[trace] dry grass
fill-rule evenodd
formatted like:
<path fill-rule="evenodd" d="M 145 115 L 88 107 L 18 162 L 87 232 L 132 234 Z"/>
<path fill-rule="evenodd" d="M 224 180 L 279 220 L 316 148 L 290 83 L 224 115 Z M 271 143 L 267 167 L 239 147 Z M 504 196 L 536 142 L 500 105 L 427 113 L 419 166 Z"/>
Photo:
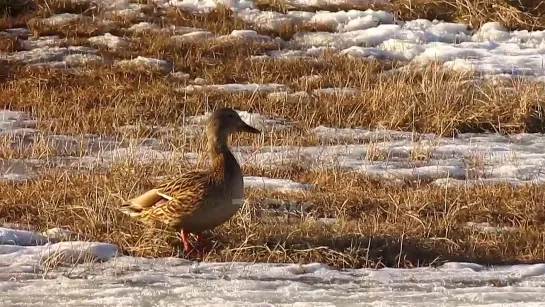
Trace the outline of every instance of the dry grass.
<path fill-rule="evenodd" d="M 313 184 L 313 190 L 305 194 L 290 195 L 254 190 L 248 192 L 249 203 L 233 220 L 216 229 L 206 260 L 245 261 L 304 262 L 321 261 L 337 267 L 386 266 L 413 266 L 440 263 L 446 260 L 473 261 L 492 264 L 543 260 L 543 228 L 545 221 L 545 213 L 541 202 L 543 191 L 537 187 L 510 188 L 505 186 L 463 189 L 445 189 L 423 184 L 394 185 L 347 173 L 329 171 L 275 170 L 245 168 L 245 173 L 251 175 L 263 175 L 296 180 Z M 39 179 L 19 184 L 0 183 L 3 195 L 0 205 L 0 212 L 5 222 L 33 225 L 36 229 L 45 229 L 54 225 L 64 227 L 83 234 L 86 238 L 117 243 L 125 253 L 143 256 L 167 256 L 180 253 L 178 240 L 172 233 L 160 230 L 148 231 L 116 210 L 120 198 L 151 187 L 156 176 L 181 170 L 174 164 L 167 163 L 149 168 L 136 164 L 119 165 L 105 172 L 71 173 L 55 170 L 46 171 Z M 267 216 L 263 200 L 267 198 L 290 199 L 295 202 L 313 204 L 295 218 Z M 465 227 L 465 223 L 471 221 L 518 227 L 515 232 L 482 233 Z M 321 217 L 336 218 L 334 223 L 326 224 L 319 222 Z"/>
<path fill-rule="evenodd" d="M 100 46 L 98 54 L 108 60 L 121 60 L 144 56 L 165 60 L 172 64 L 172 70 L 189 74 L 189 79 L 176 78 L 167 70 L 140 70 L 107 64 L 73 70 L 2 63 L 0 86 L 0 107 L 28 112 L 38 120 L 37 128 L 41 134 L 30 140 L 22 136 L 3 136 L 0 140 L 0 159 L 43 159 L 48 162 L 56 156 L 78 157 L 106 150 L 89 146 L 80 135 L 97 134 L 135 145 L 143 138 L 157 138 L 156 149 L 180 152 L 198 152 L 204 147 L 203 140 L 179 130 L 186 118 L 220 106 L 229 106 L 291 121 L 294 127 L 285 131 L 266 130 L 262 138 L 238 137 L 235 143 L 259 147 L 265 145 L 320 145 L 325 143 L 308 132 L 316 126 L 382 128 L 452 136 L 460 132 L 496 131 L 504 133 L 545 131 L 541 110 L 545 89 L 542 84 L 517 80 L 505 81 L 502 86 L 473 82 L 475 75 L 445 71 L 431 65 L 427 70 L 396 70 L 402 63 L 357 60 L 325 53 L 316 60 L 252 60 L 248 58 L 279 48 L 276 43 L 239 41 L 174 42 L 169 31 L 134 33 L 128 30 L 131 25 L 144 21 L 163 27 L 172 25 L 203 28 L 222 36 L 236 29 L 253 29 L 262 34 L 289 39 L 298 31 L 332 30 L 319 25 L 299 24 L 275 31 L 247 25 L 224 7 L 199 17 L 176 10 L 160 11 L 151 4 L 146 5 L 144 17 L 113 17 L 96 5 L 75 5 L 68 1 L 39 0 L 33 5 L 0 6 L 5 13 L 0 20 L 0 29 L 28 26 L 31 36 L 57 35 L 63 40 L 60 46 L 90 45 L 86 38 L 108 32 L 128 38 L 128 46 L 114 51 Z M 367 178 L 333 168 L 312 170 L 292 165 L 276 169 L 245 167 L 244 174 L 289 179 L 313 185 L 311 192 L 287 194 L 252 189 L 248 190 L 248 203 L 234 219 L 216 230 L 206 260 L 232 261 L 325 262 L 337 267 L 388 266 L 406 267 L 439 263 L 448 260 L 500 263 L 542 261 L 545 254 L 543 189 L 535 186 L 513 187 L 502 185 L 467 188 L 443 188 L 424 182 L 406 182 L 402 185 Z M 146 166 L 131 160 L 110 167 L 79 171 L 45 163 L 36 179 L 25 182 L 0 181 L 0 222 L 29 225 L 38 230 L 65 226 L 89 239 L 116 243 L 127 254 L 145 256 L 181 255 L 177 238 L 170 232 L 159 230 L 148 231 L 116 210 L 121 200 L 151 187 L 158 176 L 171 176 L 188 168 L 187 163 L 173 160 Z M 539 3 L 504 1 L 422 1 L 393 1 L 392 7 L 403 19 L 430 18 L 468 22 L 473 26 L 495 20 L 520 29 L 540 28 L 544 25 Z M 179 90 L 200 77 L 208 84 L 239 83 L 280 83 L 305 94 L 295 99 L 274 98 L 258 93 L 186 92 Z M 301 204 L 311 204 L 306 210 L 275 216 L 268 209 L 266 200 L 272 198 Z M 58 26 L 45 25 L 42 19 L 58 13 L 81 13 L 85 20 Z M 464 227 L 467 222 L 488 222 L 494 225 L 518 227 L 514 232 L 484 233 Z M 359 89 L 360 93 L 353 95 L 316 94 L 314 90 L 330 87 L 347 87 Z M 0 38 L 0 52 L 14 52 L 23 49 L 18 37 Z M 50 134 L 72 135 L 76 138 L 72 145 L 60 148 L 49 138 Z M 427 150 L 417 148 L 408 154 L 410 162 L 416 164 L 429 158 Z M 259 6 L 279 11 L 289 9 L 282 1 L 260 1 Z M 366 160 L 387 160 L 388 152 L 368 150 Z M 476 158 L 466 162 L 471 170 L 482 168 L 482 161 Z M 320 222 L 321 217 L 335 218 L 333 225 Z M 336 143 L 359 143 L 368 141 L 344 139 Z M 103 24 L 105 18 L 112 19 L 113 23 Z"/>
<path fill-rule="evenodd" d="M 468 0 L 392 0 L 387 4 L 362 4 L 355 5 L 347 3 L 340 5 L 335 5 L 315 7 L 294 7 L 281 0 L 256 0 L 257 6 L 263 10 L 267 9 L 284 13 L 290 10 L 301 9 L 308 11 L 318 11 L 322 10 L 333 11 L 349 10 L 353 9 L 360 10 L 365 10 L 369 9 L 395 12 L 397 17 L 402 20 L 425 19 L 431 20 L 436 19 L 451 22 L 461 22 L 469 24 L 473 28 L 477 28 L 486 22 L 499 21 L 510 29 L 540 30 L 545 28 L 545 13 L 543 0 L 524 0 L 520 1 L 508 0 L 480 0 L 476 1 Z"/>
<path fill-rule="evenodd" d="M 178 79 L 161 72 L 130 71 L 115 66 L 89 70 L 84 74 L 75 74 L 65 69 L 33 68 L 14 69 L 10 77 L 1 84 L 0 106 L 30 112 L 39 119 L 41 129 L 53 132 L 74 134 L 89 133 L 116 135 L 120 126 L 131 124 L 164 125 L 182 122 L 184 118 L 221 105 L 228 105 L 236 108 L 294 120 L 301 129 L 308 129 L 320 125 L 343 127 L 377 127 L 450 136 L 460 132 L 497 131 L 503 133 L 531 131 L 537 126 L 533 108 L 540 105 L 545 89 L 541 84 L 520 80 L 508 81 L 505 86 L 515 88 L 511 92 L 491 84 L 475 85 L 468 81 L 469 76 L 451 73 L 432 68 L 426 70 L 384 74 L 384 64 L 340 57 L 326 57 L 321 61 L 291 60 L 248 61 L 234 58 L 229 64 L 203 65 L 203 54 L 187 54 L 180 66 L 201 61 L 187 73 L 203 78 L 210 84 L 237 83 L 284 83 L 296 91 L 307 91 L 310 99 L 289 102 L 270 99 L 266 94 L 250 93 L 187 92 L 179 90 L 188 85 L 187 81 Z M 354 95 L 316 94 L 312 90 L 327 87 L 351 87 L 360 89 L 361 93 Z M 301 81 L 301 77 L 309 74 L 319 74 L 319 81 L 312 83 Z M 37 83 L 41 85 L 33 90 L 22 90 L 34 87 Z M 346 66 L 351 68 L 351 74 L 346 73 Z"/>

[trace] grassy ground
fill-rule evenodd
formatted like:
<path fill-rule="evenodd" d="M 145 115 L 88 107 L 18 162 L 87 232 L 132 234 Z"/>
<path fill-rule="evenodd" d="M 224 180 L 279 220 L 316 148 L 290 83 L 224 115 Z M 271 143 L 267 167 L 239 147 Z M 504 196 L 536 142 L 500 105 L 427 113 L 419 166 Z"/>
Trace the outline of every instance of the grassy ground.
<path fill-rule="evenodd" d="M 168 38 L 172 34 L 132 33 L 126 29 L 135 22 L 146 21 L 162 26 L 175 25 L 199 27 L 225 35 L 235 29 L 251 28 L 223 8 L 201 17 L 174 10 L 158 13 L 150 3 L 146 17 L 120 18 L 106 26 L 90 16 L 105 16 L 101 8 L 41 0 L 36 5 L 0 6 L 6 12 L 0 22 L 0 29 L 29 25 L 32 35 L 60 35 L 66 45 L 90 45 L 86 38 L 108 32 L 129 37 L 128 47 L 113 51 L 100 47 L 99 54 L 108 59 L 128 59 L 141 55 L 173 62 L 174 70 L 188 73 L 191 80 L 198 77 L 210 84 L 255 82 L 260 83 L 282 83 L 297 91 L 307 92 L 326 87 L 356 87 L 362 92 L 353 96 L 313 95 L 301 100 L 271 99 L 264 94 L 186 93 L 177 90 L 189 82 L 169 75 L 169 71 L 124 68 L 107 64 L 86 67 L 83 74 L 65 69 L 30 67 L 3 63 L 0 81 L 0 107 L 28 112 L 38 119 L 38 129 L 43 133 L 75 135 L 98 134 L 134 141 L 138 138 L 156 137 L 165 150 L 201 151 L 204 140 L 180 134 L 173 138 L 164 136 L 151 126 L 179 127 L 184 118 L 223 105 L 297 122 L 292 130 L 266 132 L 262 138 L 240 137 L 234 143 L 256 146 L 271 145 L 324 145 L 307 131 L 315 126 L 383 128 L 451 136 L 461 132 L 496 131 L 506 133 L 543 131 L 541 117 L 533 111 L 543 101 L 544 85 L 514 79 L 503 84 L 515 90 L 507 91 L 491 84 L 471 82 L 471 75 L 443 71 L 433 66 L 425 70 L 396 71 L 402 63 L 367 61 L 325 54 L 317 60 L 282 60 L 248 61 L 247 57 L 278 48 L 269 43 L 226 42 L 173 44 Z M 231 221 L 215 230 L 207 260 L 304 262 L 321 261 L 337 267 L 392 266 L 407 267 L 439 263 L 446 260 L 504 263 L 545 260 L 545 234 L 544 190 L 539 186 L 513 187 L 501 185 L 466 188 L 443 188 L 423 182 L 406 182 L 400 185 L 334 169 L 307 170 L 294 165 L 284 169 L 244 168 L 245 174 L 290 179 L 312 185 L 313 191 L 291 195 L 253 189 L 248 190 L 248 205 Z M 188 164 L 173 160 L 146 166 L 131 161 L 85 172 L 72 172 L 45 165 L 37 179 L 22 183 L 0 182 L 0 222 L 21 224 L 39 230 L 55 227 L 65 227 L 83 234 L 86 239 L 114 242 L 127 254 L 143 256 L 162 256 L 180 253 L 178 239 L 169 231 L 147 230 L 117 211 L 120 201 L 152 187 L 156 176 L 171 176 L 187 168 Z M 419 17 L 469 22 L 473 27 L 488 21 L 503 21 L 510 27 L 522 29 L 542 28 L 545 22 L 538 3 L 506 1 L 421 1 L 395 1 L 383 9 L 393 9 L 405 20 Z M 35 158 L 49 159 L 57 155 L 80 156 L 87 153 L 84 145 L 61 150 L 39 139 L 29 146 L 20 146 L 16 137 L 4 137 L 0 142 L 0 159 Z M 265 216 L 264 200 L 270 198 L 312 204 L 310 209 L 291 218 Z M 62 27 L 45 26 L 38 18 L 64 12 L 81 13 L 90 18 Z M 303 24 L 276 31 L 255 29 L 261 33 L 287 39 L 300 30 L 328 30 L 324 26 Z M 484 233 L 465 227 L 466 222 L 488 222 L 494 226 L 516 226 L 518 231 Z M 1 51 L 13 52 L 21 49 L 19 39 L 0 38 Z M 260 1 L 260 7 L 280 11 L 288 9 L 285 3 Z M 336 223 L 326 224 L 316 221 L 321 217 L 335 217 Z M 124 130 L 123 125 L 138 125 L 138 129 Z M 361 141 L 343 140 L 347 144 Z"/>

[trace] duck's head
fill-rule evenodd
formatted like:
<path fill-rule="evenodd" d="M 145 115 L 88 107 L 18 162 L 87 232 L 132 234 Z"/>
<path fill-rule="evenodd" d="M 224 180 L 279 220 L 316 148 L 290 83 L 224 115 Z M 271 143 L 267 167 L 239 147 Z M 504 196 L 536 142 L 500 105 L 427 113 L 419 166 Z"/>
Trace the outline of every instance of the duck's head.
<path fill-rule="evenodd" d="M 243 132 L 258 134 L 262 132 L 255 128 L 250 126 L 243 121 L 240 117 L 237 112 L 230 108 L 220 108 L 213 112 L 208 119 L 207 130 L 209 137 L 213 136 L 218 137 L 226 137 L 234 133 Z"/>

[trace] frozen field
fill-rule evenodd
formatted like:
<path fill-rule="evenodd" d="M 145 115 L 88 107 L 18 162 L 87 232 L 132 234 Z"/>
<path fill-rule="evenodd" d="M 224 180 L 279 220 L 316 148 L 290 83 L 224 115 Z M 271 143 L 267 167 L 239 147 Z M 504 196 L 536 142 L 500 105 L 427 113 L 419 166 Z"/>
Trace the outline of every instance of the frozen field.
<path fill-rule="evenodd" d="M 13 228 L 7 224 L 0 231 L 0 301 L 3 306 L 47 306 L 53 304 L 65 306 L 545 306 L 545 264 L 485 266 L 474 263 L 448 262 L 437 267 L 338 270 L 320 263 L 300 264 L 192 261 L 174 257 L 153 259 L 123 255 L 116 244 L 57 239 Z M 274 46 L 262 54 L 249 56 L 248 61 L 311 59 L 321 62 L 320 53 L 327 52 L 357 58 L 401 61 L 402 68 L 380 72 L 385 75 L 401 70 L 417 69 L 437 63 L 445 68 L 471 74 L 471 83 L 497 82 L 499 91 L 508 94 L 515 88 L 502 86 L 501 81 L 517 77 L 524 81 L 545 81 L 545 31 L 509 31 L 497 21 L 469 31 L 468 25 L 420 19 L 403 22 L 387 11 L 305 11 L 304 7 L 334 4 L 325 1 L 289 0 L 284 4 L 299 7 L 286 13 L 260 10 L 251 0 L 221 2 L 246 24 L 263 30 L 276 31 L 288 26 L 318 24 L 334 31 L 301 31 L 286 39 L 259 34 L 253 30 L 235 30 L 226 36 L 198 28 L 173 26 L 160 28 L 156 23 L 140 22 L 123 28 L 124 33 L 150 32 L 163 35 L 168 33 L 170 43 L 209 42 L 211 47 L 231 40 Z M 545 136 L 541 133 L 460 133 L 453 137 L 385 129 L 339 128 L 318 123 L 304 132 L 319 145 L 299 146 L 289 144 L 271 145 L 261 141 L 262 146 L 237 146 L 233 151 L 241 165 L 259 168 L 281 168 L 296 164 L 303 170 L 327 170 L 361 174 L 374 179 L 400 183 L 420 180 L 443 188 L 506 183 L 510 185 L 541 184 L 545 181 Z M 190 141 L 202 137 L 203 115 L 189 116 L 175 129 L 160 126 L 154 127 L 157 137 L 131 138 L 96 134 L 74 135 L 50 132 L 29 112 L 10 109 L 8 102 L 0 112 L 0 146 L 4 158 L 0 160 L 0 180 L 16 184 L 23 183 L 51 170 L 64 168 L 71 173 L 121 166 L 130 161 L 142 166 L 182 160 L 190 165 L 202 162 L 201 153 L 179 148 L 167 150 L 164 143 L 180 137 Z M 175 91 L 189 95 L 196 93 L 225 94 L 255 93 L 267 101 L 284 101 L 287 106 L 326 95 L 342 98 L 361 94 L 359 88 L 340 86 L 301 91 L 280 83 L 242 83 L 208 84 L 201 78 L 194 78 L 165 59 L 137 55 L 130 60 L 105 57 L 103 50 L 118 51 L 133 45 L 139 36 L 124 37 L 106 33 L 79 40 L 81 45 L 68 45 L 74 41 L 54 35 L 35 38 L 27 28 L 5 28 L 0 33 L 0 38 L 17 39 L 20 50 L 0 53 L 0 59 L 9 63 L 70 69 L 76 75 L 85 74 L 89 65 L 119 65 L 158 68 L 168 72 L 169 76 L 188 81 Z M 119 18 L 140 18 L 146 14 L 145 5 L 116 0 L 96 1 L 105 9 L 102 20 L 78 14 L 64 13 L 41 18 L 40 25 L 60 29 L 78 23 L 94 23 L 106 28 Z M 286 179 L 247 175 L 244 180 L 247 187 L 269 191 L 306 194 L 313 189 L 311 184 Z M 278 133 L 294 130 L 298 121 L 240 110 L 241 117 L 271 139 Z M 216 7 L 214 0 L 150 1 L 159 9 L 178 8 L 186 12 L 204 13 Z M 515 227 L 469 222 L 483 233 L 503 233 L 537 225 L 521 222 Z M 139 129 L 135 124 L 112 127 L 114 136 Z M 335 4 L 368 2 L 337 0 Z M 24 152 L 29 147 L 31 153 L 18 155 L 11 152 Z M 312 82 L 314 75 L 302 76 Z"/>
<path fill-rule="evenodd" d="M 437 268 L 399 269 L 359 269 L 337 270 L 318 263 L 302 264 L 216 263 L 210 262 L 198 263 L 178 258 L 147 259 L 117 255 L 116 245 L 94 242 L 68 241 L 52 244 L 39 234 L 0 228 L 0 243 L 10 245 L 0 245 L 0 286 L 3 306 L 46 306 L 59 303 L 65 306 L 293 306 L 543 306 L 545 279 L 545 264 L 506 266 L 489 268 L 469 263 L 449 263 Z"/>
<path fill-rule="evenodd" d="M 425 66 L 433 62 L 441 63 L 446 67 L 459 71 L 469 71 L 496 77 L 523 76 L 540 80 L 544 77 L 545 31 L 517 31 L 509 32 L 498 22 L 490 22 L 473 31 L 468 30 L 468 25 L 420 19 L 409 21 L 396 20 L 391 12 L 369 10 L 363 11 L 356 10 L 332 12 L 324 11 L 312 12 L 292 10 L 285 14 L 271 11 L 260 11 L 250 0 L 218 2 L 235 11 L 236 16 L 248 24 L 262 29 L 277 30 L 288 25 L 315 23 L 333 28 L 336 32 L 299 32 L 288 41 L 259 34 L 252 30 L 235 30 L 230 35 L 219 36 L 205 30 L 185 27 L 158 28 L 154 23 L 142 22 L 125 29 L 132 32 L 148 31 L 172 33 L 171 40 L 178 42 L 209 40 L 219 42 L 227 40 L 244 40 L 276 44 L 278 49 L 252 59 L 257 60 L 275 57 L 289 58 L 296 57 L 314 57 L 326 50 L 357 57 L 399 60 Z M 66 43 L 56 35 L 21 41 L 23 51 L 7 54 L 1 54 L 0 58 L 31 65 L 52 65 L 56 67 L 75 67 L 90 63 L 112 62 L 96 54 L 97 50 L 91 47 L 73 46 L 59 47 Z M 119 1 L 99 0 L 108 10 L 110 18 L 142 15 L 142 5 Z M 151 1 L 162 8 L 173 6 L 189 12 L 203 13 L 216 7 L 216 1 L 160 1 Z M 87 39 L 91 45 L 104 46 L 113 50 L 128 47 L 130 40 L 107 33 Z M 44 25 L 62 27 L 78 21 L 89 22 L 89 18 L 76 14 L 64 13 L 41 20 Z M 119 61 L 119 65 L 147 65 L 168 68 L 173 64 L 167 61 L 144 57 Z M 25 37 L 30 33 L 25 29 L 7 29 L 1 35 Z M 99 20 L 105 26 L 109 25 L 109 20 Z"/>
<path fill-rule="evenodd" d="M 335 168 L 362 173 L 378 179 L 397 180 L 428 180 L 438 185 L 463 184 L 482 184 L 504 182 L 515 184 L 540 183 L 545 179 L 545 137 L 541 134 L 514 134 L 510 135 L 488 134 L 461 134 L 453 138 L 439 137 L 433 134 L 419 134 L 386 130 L 342 129 L 319 126 L 310 131 L 309 135 L 326 141 L 351 140 L 360 144 L 309 146 L 305 147 L 289 146 L 236 147 L 233 151 L 241 164 L 263 167 L 279 167 L 295 163 L 306 169 Z M 14 142 L 24 146 L 32 146 L 33 142 L 49 144 L 59 152 L 73 152 L 75 147 L 84 148 L 84 156 L 65 156 L 46 159 L 49 164 L 84 169 L 122 163 L 128 159 L 144 164 L 182 159 L 188 163 L 195 163 L 200 154 L 192 152 L 178 152 L 158 150 L 158 140 L 147 138 L 131 142 L 95 135 L 79 137 L 40 134 L 34 128 L 36 123 L 25 113 L 0 110 L 0 134 L 17 135 Z M 37 159 L 14 159 L 1 161 L 0 168 L 5 179 L 22 180 L 38 173 L 44 161 Z M 267 118 L 259 114 L 241 112 L 242 117 L 250 123 L 272 135 L 276 131 L 290 128 L 279 121 Z M 202 136 L 202 124 L 198 118 L 188 118 L 189 125 L 181 128 L 186 135 Z"/>

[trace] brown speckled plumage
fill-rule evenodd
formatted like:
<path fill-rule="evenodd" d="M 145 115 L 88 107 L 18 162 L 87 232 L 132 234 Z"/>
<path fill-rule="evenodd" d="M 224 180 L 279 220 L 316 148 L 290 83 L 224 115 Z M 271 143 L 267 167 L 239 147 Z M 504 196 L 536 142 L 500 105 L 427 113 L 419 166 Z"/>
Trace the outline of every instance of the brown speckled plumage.
<path fill-rule="evenodd" d="M 243 176 L 239 165 L 227 145 L 227 139 L 230 134 L 238 132 L 260 133 L 260 131 L 244 123 L 237 113 L 229 108 L 222 108 L 215 111 L 210 117 L 207 126 L 208 150 L 212 165 L 209 169 L 200 171 L 190 171 L 170 181 L 164 183 L 130 200 L 121 206 L 121 211 L 147 224 L 163 223 L 180 232 L 185 250 L 189 250 L 187 239 L 187 233 L 196 233 L 200 242 L 202 242 L 201 232 L 217 227 L 232 217 L 242 204 L 243 192 Z"/>

